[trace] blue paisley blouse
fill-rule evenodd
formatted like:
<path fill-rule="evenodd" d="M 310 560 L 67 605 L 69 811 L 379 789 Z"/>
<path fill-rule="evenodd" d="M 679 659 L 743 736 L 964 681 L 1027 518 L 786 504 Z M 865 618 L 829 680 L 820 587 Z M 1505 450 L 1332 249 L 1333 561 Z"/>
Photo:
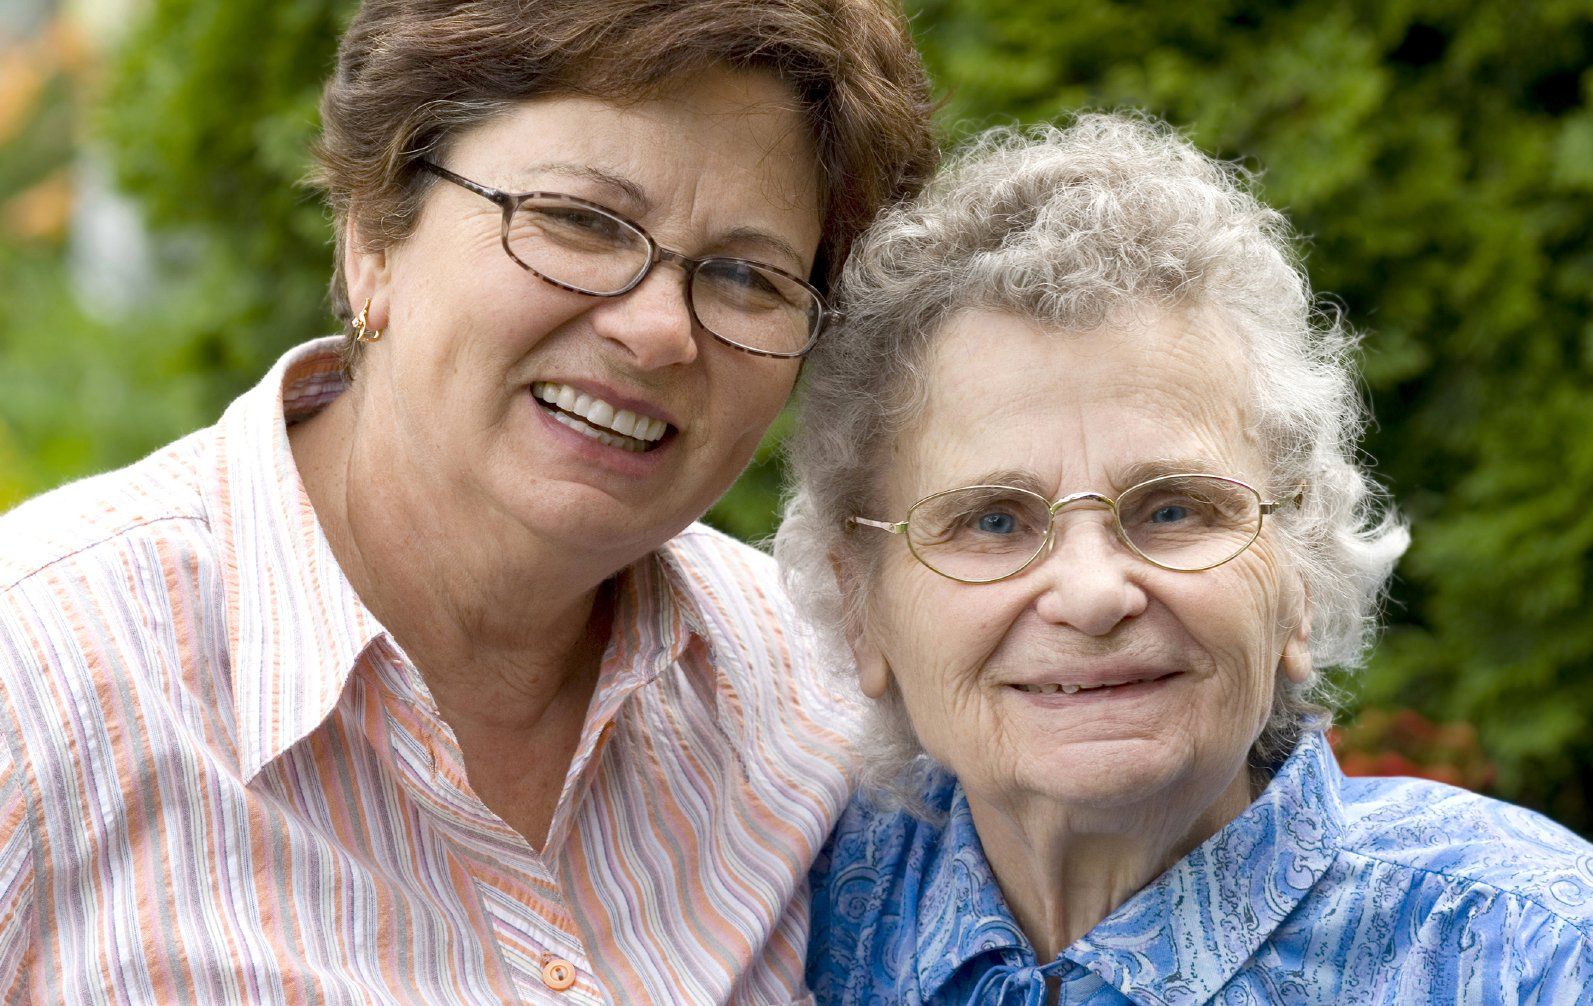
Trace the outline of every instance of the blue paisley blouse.
<path fill-rule="evenodd" d="M 820 1006 L 1040 1006 L 1044 1004 L 1384 1004 L 1388 1006 L 1593 1004 L 1593 847 L 1558 825 L 1529 811 L 1440 784 L 1401 778 L 1345 778 L 1320 733 L 1306 736 L 1255 804 L 1113 912 L 1053 961 L 1040 962 L 1009 911 L 980 846 L 963 791 L 947 774 L 930 786 L 927 803 L 945 818 L 936 825 L 855 798 L 812 870 L 813 915 L 806 977 Z M 1046 999 L 1047 978 L 1060 987 L 1058 999 Z"/>

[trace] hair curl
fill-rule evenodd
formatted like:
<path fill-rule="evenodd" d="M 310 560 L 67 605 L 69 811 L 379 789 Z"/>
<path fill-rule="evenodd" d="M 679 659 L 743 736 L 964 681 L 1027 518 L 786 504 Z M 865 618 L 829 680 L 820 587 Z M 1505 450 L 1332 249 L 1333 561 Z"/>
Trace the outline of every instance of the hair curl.
<path fill-rule="evenodd" d="M 835 672 L 856 685 L 845 631 L 860 624 L 861 602 L 845 610 L 831 559 L 863 572 L 863 595 L 885 537 L 852 535 L 847 518 L 876 509 L 890 445 L 907 430 L 924 401 L 927 363 L 948 318 L 967 308 L 1006 312 L 1072 333 L 1088 332 L 1146 310 L 1199 320 L 1234 339 L 1249 362 L 1249 412 L 1268 467 L 1265 491 L 1287 495 L 1301 482 L 1308 487 L 1302 505 L 1275 525 L 1304 578 L 1311 615 L 1310 649 L 1317 668 L 1356 666 L 1374 637 L 1380 600 L 1409 533 L 1357 460 L 1356 442 L 1368 418 L 1354 379 L 1354 337 L 1335 310 L 1316 307 L 1286 219 L 1254 198 L 1242 169 L 1206 156 L 1169 126 L 1136 114 L 1088 114 L 1066 126 L 992 130 L 969 144 L 917 200 L 884 213 L 855 248 L 839 287 L 846 324 L 823 339 L 807 361 L 795 434 L 786 445 L 793 484 L 775 546 L 790 593 L 822 634 Z M 1251 764 L 1260 779 L 1287 756 L 1304 730 L 1324 727 L 1331 721 L 1332 688 L 1318 671 L 1304 686 L 1280 680 L 1268 721 L 1251 751 Z M 876 709 L 865 781 L 910 804 L 923 755 L 895 689 Z"/>

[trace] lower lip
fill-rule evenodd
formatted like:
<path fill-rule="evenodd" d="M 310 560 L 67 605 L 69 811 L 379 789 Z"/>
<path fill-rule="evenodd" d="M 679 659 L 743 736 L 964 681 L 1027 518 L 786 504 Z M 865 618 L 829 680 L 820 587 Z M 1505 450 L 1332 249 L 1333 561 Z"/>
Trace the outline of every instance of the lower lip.
<path fill-rule="evenodd" d="M 658 446 L 642 452 L 635 452 L 607 445 L 574 430 L 555 419 L 554 414 L 527 391 L 526 396 L 544 429 L 561 445 L 587 462 L 618 473 L 634 477 L 644 477 L 656 471 L 670 452 L 674 441 L 673 431 L 667 434 Z"/>
<path fill-rule="evenodd" d="M 1071 694 L 1060 691 L 1047 693 L 1029 691 L 1013 686 L 1006 686 L 1018 697 L 1042 708 L 1075 708 L 1109 703 L 1130 701 L 1154 696 L 1165 690 L 1181 677 L 1182 673 L 1177 673 L 1153 680 L 1077 691 Z"/>

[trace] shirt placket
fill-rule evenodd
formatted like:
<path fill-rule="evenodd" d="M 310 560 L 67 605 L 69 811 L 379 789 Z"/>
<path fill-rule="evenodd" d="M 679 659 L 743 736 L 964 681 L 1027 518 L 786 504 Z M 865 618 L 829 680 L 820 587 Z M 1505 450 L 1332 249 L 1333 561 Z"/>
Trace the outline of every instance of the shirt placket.
<path fill-rule="evenodd" d="M 490 924 L 497 954 L 521 1002 L 597 1006 L 606 1002 L 556 876 L 556 858 L 622 705 L 644 681 L 617 664 L 605 668 L 551 824 L 546 847 L 539 853 L 477 798 L 469 786 L 462 753 L 450 729 L 437 712 L 412 663 L 396 652 L 380 674 L 387 708 L 388 742 L 400 782 L 443 829 L 463 868 L 473 881 L 481 917 Z"/>

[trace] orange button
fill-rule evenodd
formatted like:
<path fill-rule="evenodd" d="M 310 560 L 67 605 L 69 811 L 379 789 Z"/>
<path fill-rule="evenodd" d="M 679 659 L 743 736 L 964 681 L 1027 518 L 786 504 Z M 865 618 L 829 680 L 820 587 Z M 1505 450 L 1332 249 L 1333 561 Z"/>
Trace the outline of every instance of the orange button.
<path fill-rule="evenodd" d="M 562 959 L 548 956 L 544 961 L 541 972 L 542 980 L 546 986 L 555 991 L 562 991 L 568 989 L 576 982 L 576 969 L 571 963 Z"/>

